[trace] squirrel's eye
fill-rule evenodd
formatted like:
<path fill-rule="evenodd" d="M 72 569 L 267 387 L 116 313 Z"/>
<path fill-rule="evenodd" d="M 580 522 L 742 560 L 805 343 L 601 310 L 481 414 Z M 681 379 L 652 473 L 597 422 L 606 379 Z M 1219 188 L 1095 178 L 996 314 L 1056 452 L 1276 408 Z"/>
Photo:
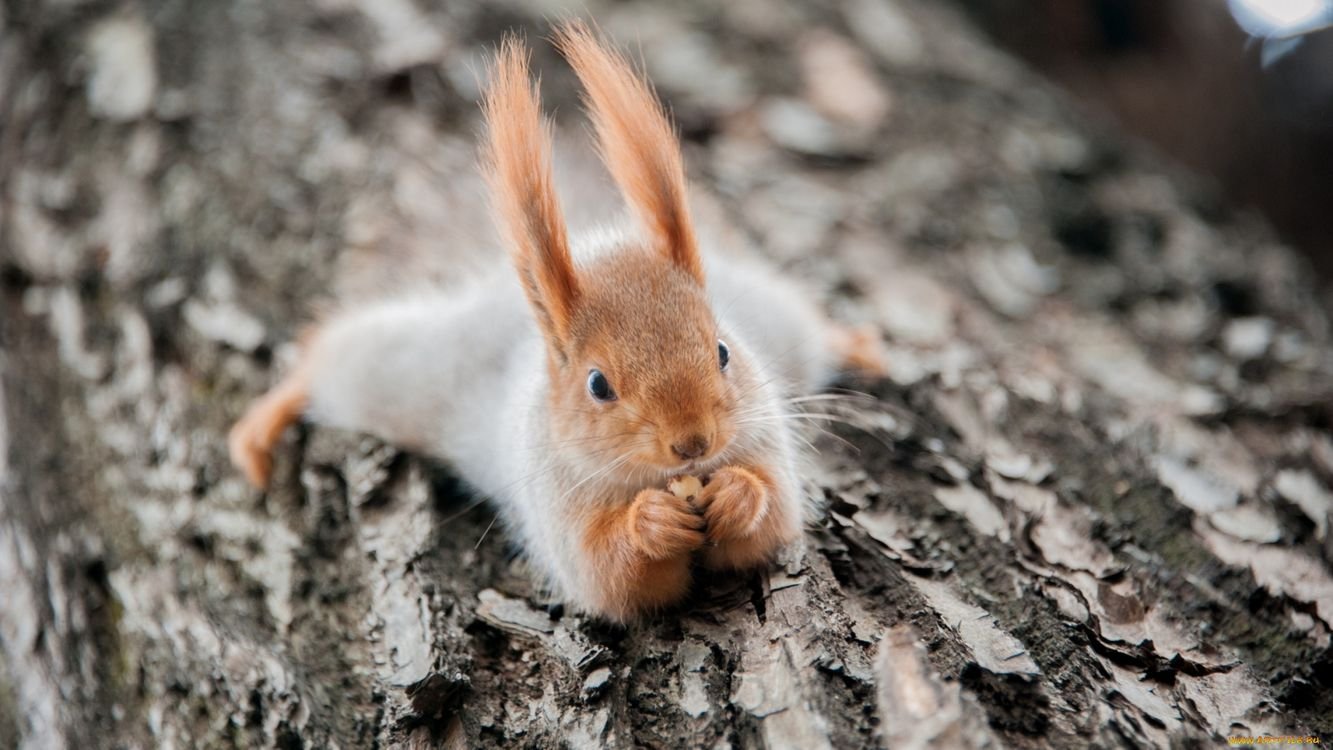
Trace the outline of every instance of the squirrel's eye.
<path fill-rule="evenodd" d="M 724 341 L 718 340 L 718 354 L 720 371 L 721 370 L 725 371 L 729 362 L 729 349 Z"/>
<path fill-rule="evenodd" d="M 605 376 L 598 370 L 594 369 L 590 371 L 587 383 L 587 387 L 590 394 L 594 399 L 605 402 L 613 400 L 617 397 Z"/>

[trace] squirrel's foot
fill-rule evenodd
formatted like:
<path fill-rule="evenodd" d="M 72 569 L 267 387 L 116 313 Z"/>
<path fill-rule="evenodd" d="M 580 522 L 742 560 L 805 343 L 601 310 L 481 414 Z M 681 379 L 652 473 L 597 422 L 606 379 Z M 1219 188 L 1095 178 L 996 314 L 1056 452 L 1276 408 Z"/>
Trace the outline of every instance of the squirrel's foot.
<path fill-rule="evenodd" d="M 297 419 L 304 408 L 308 396 L 304 382 L 293 377 L 289 377 L 254 403 L 242 418 L 232 428 L 228 437 L 228 446 L 231 461 L 256 488 L 264 489 L 268 484 L 272 467 L 272 450 L 285 428 Z"/>
<path fill-rule="evenodd" d="M 856 372 L 873 377 L 884 377 L 887 373 L 887 359 L 878 330 L 868 324 L 855 327 L 835 325 L 832 334 L 832 346 L 838 357 L 841 369 Z"/>

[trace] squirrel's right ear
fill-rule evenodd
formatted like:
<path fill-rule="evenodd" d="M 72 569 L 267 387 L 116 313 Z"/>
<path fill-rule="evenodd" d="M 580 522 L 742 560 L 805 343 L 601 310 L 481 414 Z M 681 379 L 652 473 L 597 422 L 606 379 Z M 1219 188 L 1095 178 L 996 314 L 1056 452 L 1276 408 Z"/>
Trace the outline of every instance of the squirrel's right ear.
<path fill-rule="evenodd" d="M 491 70 L 483 105 L 488 134 L 484 159 L 492 200 L 502 232 L 510 241 L 512 259 L 547 340 L 562 357 L 567 353 L 569 329 L 579 297 L 579 286 L 568 242 L 566 227 L 554 189 L 551 161 L 551 135 L 549 123 L 542 117 L 536 84 L 529 78 L 527 50 L 517 38 L 507 37 L 501 44 Z"/>

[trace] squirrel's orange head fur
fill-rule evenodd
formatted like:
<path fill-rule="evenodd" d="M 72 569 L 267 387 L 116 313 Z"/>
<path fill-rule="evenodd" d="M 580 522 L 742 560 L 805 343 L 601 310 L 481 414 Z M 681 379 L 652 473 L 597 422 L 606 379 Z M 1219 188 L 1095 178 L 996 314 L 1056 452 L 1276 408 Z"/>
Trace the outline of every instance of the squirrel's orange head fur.
<path fill-rule="evenodd" d="M 490 137 L 486 157 L 493 198 L 516 268 L 549 348 L 553 429 L 564 442 L 594 462 L 670 473 L 712 462 L 733 439 L 738 403 L 755 387 L 753 371 L 742 360 L 722 366 L 717 326 L 704 289 L 704 272 L 689 215 L 681 154 L 672 126 L 650 88 L 621 55 L 600 42 L 584 25 L 573 21 L 559 28 L 555 41 L 582 81 L 603 159 L 642 228 L 587 265 L 576 267 L 553 185 L 550 154 L 552 138 L 527 68 L 526 50 L 512 38 L 501 45 L 484 105 Z M 592 383 L 594 370 L 603 380 Z"/>

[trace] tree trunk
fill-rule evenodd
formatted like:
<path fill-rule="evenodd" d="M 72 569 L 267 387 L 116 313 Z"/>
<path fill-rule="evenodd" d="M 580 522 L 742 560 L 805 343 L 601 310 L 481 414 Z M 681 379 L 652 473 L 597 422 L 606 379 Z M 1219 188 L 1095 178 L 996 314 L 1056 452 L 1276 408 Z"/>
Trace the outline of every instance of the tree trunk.
<path fill-rule="evenodd" d="M 452 172 L 471 162 L 480 62 L 506 29 L 527 29 L 551 108 L 576 113 L 576 89 L 543 40 L 549 4 L 356 0 L 286 3 L 8 1 L 0 16 L 0 378 L 0 738 L 19 746 L 194 747 L 906 747 L 1210 745 L 1225 735 L 1333 735 L 1333 577 L 1330 573 L 1333 365 L 1328 313 L 1306 268 L 1253 217 L 1233 213 L 1161 162 L 1074 117 L 1060 95 L 982 40 L 950 8 L 920 0 L 692 4 L 589 2 L 586 12 L 642 57 L 684 132 L 692 176 L 729 221 L 793 274 L 824 288 L 835 316 L 880 326 L 890 347 L 890 378 L 845 385 L 865 392 L 819 440 L 820 468 L 808 483 L 827 511 L 772 573 L 708 578 L 681 610 L 624 630 L 562 612 L 536 594 L 493 519 L 443 468 L 362 437 L 305 427 L 282 444 L 272 491 L 252 492 L 225 459 L 225 431 L 246 403 L 271 383 L 351 247 L 429 248 L 446 262 L 458 248 L 439 246 Z"/>

